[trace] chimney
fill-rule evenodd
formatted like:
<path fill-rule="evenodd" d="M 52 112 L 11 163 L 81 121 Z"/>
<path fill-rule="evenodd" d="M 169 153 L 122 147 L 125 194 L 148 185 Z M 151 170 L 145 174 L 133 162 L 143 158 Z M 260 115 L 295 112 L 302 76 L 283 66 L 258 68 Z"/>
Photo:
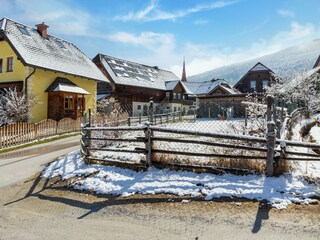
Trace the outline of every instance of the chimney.
<path fill-rule="evenodd" d="M 49 26 L 45 24 L 44 23 L 44 22 L 41 23 L 36 25 L 37 29 L 37 30 L 42 37 L 45 38 L 47 37 L 47 29 Z"/>

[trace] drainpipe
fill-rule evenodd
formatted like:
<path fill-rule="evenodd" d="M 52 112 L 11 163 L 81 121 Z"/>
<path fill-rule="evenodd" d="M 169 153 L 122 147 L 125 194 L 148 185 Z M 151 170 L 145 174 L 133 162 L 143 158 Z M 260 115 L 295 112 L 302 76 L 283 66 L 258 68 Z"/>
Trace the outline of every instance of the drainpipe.
<path fill-rule="evenodd" d="M 26 77 L 25 82 L 25 94 L 28 98 L 28 79 L 36 72 L 36 68 L 33 68 L 33 72 L 31 74 Z"/>

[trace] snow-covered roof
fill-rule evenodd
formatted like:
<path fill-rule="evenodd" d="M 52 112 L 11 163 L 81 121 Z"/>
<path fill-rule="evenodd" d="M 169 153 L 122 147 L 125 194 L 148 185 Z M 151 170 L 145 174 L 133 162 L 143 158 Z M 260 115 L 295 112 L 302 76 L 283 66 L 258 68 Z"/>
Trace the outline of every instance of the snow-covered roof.
<path fill-rule="evenodd" d="M 85 55 L 82 51 L 73 44 L 62 39 L 49 35 L 46 37 L 42 37 L 36 29 L 30 27 L 4 17 L 0 22 L 1 29 L 5 38 L 10 44 L 24 65 L 37 68 L 59 72 L 91 79 L 108 82 L 108 80 L 91 60 L 90 58 Z"/>
<path fill-rule="evenodd" d="M 149 88 L 155 89 L 166 90 L 165 82 L 179 80 L 177 76 L 171 72 L 159 68 L 140 64 L 102 54 L 98 54 L 93 61 L 101 63 L 114 82 L 116 84 L 134 86 Z"/>
<path fill-rule="evenodd" d="M 165 85 L 166 85 L 166 89 L 167 91 L 171 91 L 174 90 L 174 89 L 177 85 L 179 82 L 179 80 L 175 80 L 175 81 L 166 82 Z"/>
<path fill-rule="evenodd" d="M 0 31 L 4 31 L 5 25 L 5 21 L 6 23 L 5 19 L 1 19 L 0 22 Z"/>
<path fill-rule="evenodd" d="M 50 85 L 47 89 L 46 92 L 58 92 L 56 91 L 67 92 L 83 94 L 90 94 L 90 93 L 83 89 L 79 87 L 71 81 L 70 80 L 65 78 L 57 77 Z"/>
<path fill-rule="evenodd" d="M 191 94 L 200 95 L 205 95 L 209 93 L 215 88 L 219 85 L 223 84 L 221 83 L 227 84 L 225 80 L 221 79 L 212 79 L 212 80 L 199 83 L 197 82 L 189 82 L 183 83 L 191 90 L 189 91 L 193 93 Z"/>
<path fill-rule="evenodd" d="M 184 84 L 189 90 L 192 94 L 195 94 L 197 90 L 199 87 L 203 82 L 184 82 Z"/>
<path fill-rule="evenodd" d="M 252 67 L 249 71 L 253 72 L 254 71 L 268 71 L 272 72 L 273 71 L 261 63 L 259 61 L 257 64 Z"/>
<path fill-rule="evenodd" d="M 250 73 L 254 72 L 258 72 L 262 71 L 265 72 L 274 73 L 273 71 L 261 63 L 259 62 L 256 64 L 243 76 L 242 77 L 234 86 L 235 89 Z"/>
<path fill-rule="evenodd" d="M 174 80 L 176 81 L 165 82 L 166 88 L 167 91 L 171 91 L 175 89 L 176 85 L 177 86 L 180 82 L 182 86 L 187 94 L 193 94 L 186 85 L 185 83 L 179 80 Z"/>
<path fill-rule="evenodd" d="M 232 94 L 237 94 L 237 92 L 232 88 L 228 85 L 228 86 L 225 84 L 220 84 L 216 86 L 211 92 L 212 92 L 217 88 L 219 87 L 226 91 L 227 93 Z"/>
<path fill-rule="evenodd" d="M 61 83 L 59 83 L 53 90 L 53 92 L 61 91 L 62 92 L 66 92 L 82 94 L 86 94 L 86 95 L 90 94 L 90 93 L 83 89 L 77 86 L 72 86 Z"/>

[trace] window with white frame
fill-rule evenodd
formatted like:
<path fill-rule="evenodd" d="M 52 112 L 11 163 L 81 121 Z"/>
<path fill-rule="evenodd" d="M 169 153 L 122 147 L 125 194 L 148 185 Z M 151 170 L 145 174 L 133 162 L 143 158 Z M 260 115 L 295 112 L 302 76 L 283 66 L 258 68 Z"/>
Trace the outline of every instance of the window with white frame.
<path fill-rule="evenodd" d="M 262 80 L 262 88 L 265 90 L 269 85 L 269 80 L 265 79 L 266 80 Z"/>
<path fill-rule="evenodd" d="M 251 91 L 255 91 L 256 89 L 256 80 L 250 80 L 250 89 Z"/>

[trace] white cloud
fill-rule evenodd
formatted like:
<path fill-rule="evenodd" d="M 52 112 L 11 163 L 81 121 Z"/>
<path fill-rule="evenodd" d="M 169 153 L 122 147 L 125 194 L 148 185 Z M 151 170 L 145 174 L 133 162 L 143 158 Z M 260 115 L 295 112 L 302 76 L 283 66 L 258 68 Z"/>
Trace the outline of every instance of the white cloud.
<path fill-rule="evenodd" d="M 252 59 L 277 52 L 288 47 L 318 38 L 320 34 L 319 30 L 312 24 L 307 24 L 303 25 L 296 22 L 292 22 L 289 30 L 280 32 L 276 34 L 270 39 L 261 39 L 253 43 L 247 48 L 229 49 L 231 48 L 222 48 L 221 46 L 205 45 L 186 44 L 184 48 L 183 52 L 186 53 L 187 63 L 186 67 L 188 76 L 193 75 L 220 67 L 243 61 Z M 177 74 L 181 74 L 182 65 L 178 64 L 174 64 L 169 68 Z"/>
<path fill-rule="evenodd" d="M 174 47 L 174 42 L 175 40 L 173 35 L 171 34 L 166 33 L 144 32 L 140 33 L 139 35 L 126 32 L 117 32 L 117 33 L 106 36 L 107 39 L 111 41 L 121 43 L 134 45 L 154 51 L 158 51 L 159 48 L 161 48 L 165 47 L 171 49 L 175 48 Z"/>
<path fill-rule="evenodd" d="M 200 19 L 193 21 L 193 24 L 198 25 L 206 25 L 210 22 L 209 21 L 201 19 Z"/>
<path fill-rule="evenodd" d="M 295 17 L 295 13 L 292 11 L 285 9 L 279 9 L 277 12 L 280 16 L 293 18 Z"/>
<path fill-rule="evenodd" d="M 79 36 L 85 36 L 89 35 L 91 25 L 93 24 L 95 18 L 88 13 L 75 8 L 72 4 L 68 4 L 68 1 L 64 2 L 61 2 L 53 0 L 40 1 L 34 0 L 30 0 L 26 1 L 22 0 L 15 0 L 10 3 L 15 5 L 15 11 L 11 11 L 14 18 L 21 21 L 25 23 L 30 23 L 34 24 L 42 22 L 46 22 L 50 27 L 49 31 L 60 34 L 63 34 Z"/>
<path fill-rule="evenodd" d="M 193 13 L 208 11 L 216 9 L 221 8 L 234 4 L 238 2 L 237 0 L 229 1 L 222 0 L 209 3 L 210 4 L 199 5 L 186 9 L 180 10 L 173 12 L 163 11 L 158 9 L 159 5 L 157 0 L 152 0 L 148 6 L 144 9 L 137 12 L 130 12 L 125 15 L 119 15 L 115 17 L 116 20 L 129 21 L 139 21 L 146 22 L 162 20 L 176 20 L 177 18 L 181 18 Z"/>

